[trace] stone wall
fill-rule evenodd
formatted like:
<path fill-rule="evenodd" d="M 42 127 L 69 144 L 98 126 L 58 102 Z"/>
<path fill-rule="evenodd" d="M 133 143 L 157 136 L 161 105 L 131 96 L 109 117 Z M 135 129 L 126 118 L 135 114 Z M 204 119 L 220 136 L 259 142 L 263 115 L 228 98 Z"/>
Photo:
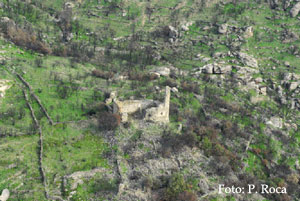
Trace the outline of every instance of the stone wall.
<path fill-rule="evenodd" d="M 152 121 L 152 122 L 169 123 L 169 116 L 170 98 L 170 87 L 167 86 L 166 88 L 165 97 L 164 103 L 159 104 L 158 107 L 152 107 L 146 110 L 145 120 Z"/>
<path fill-rule="evenodd" d="M 128 120 L 128 115 L 130 115 L 138 112 L 142 113 L 142 111 L 145 111 L 146 113 L 144 120 L 155 122 L 169 123 L 169 117 L 170 95 L 170 87 L 166 86 L 165 99 L 163 103 L 157 103 L 153 100 L 127 100 L 121 101 L 116 98 L 113 98 L 113 113 L 120 113 L 122 122 L 127 122 Z M 111 97 L 107 99 L 107 103 L 109 103 L 112 98 Z M 112 97 L 116 95 L 114 91 L 111 95 Z"/>

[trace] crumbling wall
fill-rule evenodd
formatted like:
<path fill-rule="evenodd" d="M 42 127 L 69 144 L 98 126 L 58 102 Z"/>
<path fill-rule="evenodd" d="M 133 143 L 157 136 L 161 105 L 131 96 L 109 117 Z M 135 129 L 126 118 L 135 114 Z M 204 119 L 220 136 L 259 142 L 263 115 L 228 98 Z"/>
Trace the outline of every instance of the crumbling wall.
<path fill-rule="evenodd" d="M 167 86 L 166 88 L 165 97 L 164 103 L 159 104 L 158 107 L 152 107 L 146 110 L 145 120 L 154 122 L 167 123 L 169 122 L 169 116 L 170 98 L 170 87 Z"/>
<path fill-rule="evenodd" d="M 164 103 L 158 103 L 153 100 L 127 100 L 121 101 L 116 98 L 115 92 L 112 92 L 110 97 L 107 99 L 106 103 L 110 103 L 113 98 L 113 112 L 115 113 L 119 113 L 121 116 L 121 121 L 123 122 L 127 122 L 128 120 L 128 115 L 135 114 L 133 113 L 145 111 L 145 115 L 144 120 L 155 122 L 169 123 L 169 117 L 170 95 L 170 87 L 166 87 L 166 93 Z"/>

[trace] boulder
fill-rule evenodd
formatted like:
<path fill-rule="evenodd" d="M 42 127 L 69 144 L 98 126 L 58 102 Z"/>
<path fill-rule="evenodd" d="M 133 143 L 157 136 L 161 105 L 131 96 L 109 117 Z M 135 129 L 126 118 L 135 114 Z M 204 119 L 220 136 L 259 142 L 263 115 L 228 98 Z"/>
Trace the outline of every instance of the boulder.
<path fill-rule="evenodd" d="M 105 101 L 105 102 L 107 105 L 111 103 L 112 103 L 112 102 L 116 97 L 116 93 L 117 95 L 116 91 L 112 91 L 109 96 Z"/>
<path fill-rule="evenodd" d="M 170 68 L 166 67 L 156 67 L 158 68 L 153 68 L 155 69 L 150 70 L 150 73 L 155 73 L 160 76 L 169 76 L 171 71 Z"/>
<path fill-rule="evenodd" d="M 241 52 L 239 52 L 238 55 L 239 58 L 243 64 L 247 66 L 256 68 L 258 67 L 258 63 L 256 59 L 249 55 L 245 53 Z"/>
<path fill-rule="evenodd" d="M 71 2 L 67 2 L 64 4 L 64 8 L 67 9 L 71 9 L 75 7 L 75 5 Z"/>
<path fill-rule="evenodd" d="M 299 82 L 291 82 L 289 86 L 289 90 L 293 91 L 293 90 L 297 89 L 300 84 Z"/>
<path fill-rule="evenodd" d="M 250 26 L 246 28 L 244 34 L 244 38 L 248 38 L 253 37 L 253 28 L 254 27 Z"/>
<path fill-rule="evenodd" d="M 8 29 L 15 28 L 16 25 L 15 22 L 7 17 L 2 17 L 0 20 L 0 31 L 3 31 L 1 32 L 7 33 Z"/>
<path fill-rule="evenodd" d="M 232 66 L 230 65 L 225 65 L 214 63 L 212 64 L 208 64 L 202 67 L 201 71 L 202 73 L 211 74 L 227 74 L 231 72 L 232 70 Z"/>
<path fill-rule="evenodd" d="M 8 189 L 4 189 L 2 192 L 1 196 L 0 197 L 0 201 L 4 201 L 8 200 L 8 199 L 10 195 L 10 193 Z"/>
<path fill-rule="evenodd" d="M 266 124 L 275 128 L 282 128 L 283 126 L 283 120 L 281 118 L 277 117 L 271 117 L 269 121 L 266 122 Z"/>
<path fill-rule="evenodd" d="M 267 88 L 268 87 L 264 86 L 259 88 L 260 94 L 265 95 L 267 95 Z"/>
<path fill-rule="evenodd" d="M 8 85 L 9 81 L 7 80 L 0 80 L 0 98 L 3 98 L 5 95 L 6 89 L 7 91 L 10 87 L 9 83 Z"/>
<path fill-rule="evenodd" d="M 164 35 L 168 37 L 169 38 L 175 39 L 179 37 L 179 34 L 177 30 L 172 26 L 166 26 L 164 29 Z"/>
<path fill-rule="evenodd" d="M 270 7 L 273 9 L 277 8 L 279 5 L 279 0 L 270 0 L 269 3 L 270 3 Z"/>
<path fill-rule="evenodd" d="M 227 24 L 223 24 L 218 27 L 218 32 L 221 34 L 226 34 L 228 30 L 228 25 Z"/>
<path fill-rule="evenodd" d="M 84 182 L 85 182 L 93 178 L 98 174 L 101 174 L 101 176 L 104 180 L 109 181 L 111 181 L 116 178 L 116 177 L 115 173 L 107 170 L 107 169 L 100 167 L 87 171 L 81 171 L 75 172 L 69 175 L 64 176 L 63 179 L 63 183 L 65 191 L 74 191 L 75 194 L 77 192 L 73 190 L 76 190 L 78 186 L 84 184 Z"/>
<path fill-rule="evenodd" d="M 184 24 L 181 26 L 181 29 L 184 31 L 189 31 L 189 26 L 190 26 L 194 23 L 192 22 L 188 22 Z"/>
<path fill-rule="evenodd" d="M 203 65 L 202 72 L 202 73 L 211 74 L 213 74 L 214 66 L 213 64 L 208 64 L 204 66 Z"/>
<path fill-rule="evenodd" d="M 300 2 L 299 2 L 295 4 L 290 11 L 291 18 L 292 17 L 296 17 L 298 14 L 300 10 Z"/>
<path fill-rule="evenodd" d="M 214 68 L 214 74 L 228 74 L 232 72 L 232 66 L 230 65 L 223 66 L 219 65 L 215 65 Z"/>

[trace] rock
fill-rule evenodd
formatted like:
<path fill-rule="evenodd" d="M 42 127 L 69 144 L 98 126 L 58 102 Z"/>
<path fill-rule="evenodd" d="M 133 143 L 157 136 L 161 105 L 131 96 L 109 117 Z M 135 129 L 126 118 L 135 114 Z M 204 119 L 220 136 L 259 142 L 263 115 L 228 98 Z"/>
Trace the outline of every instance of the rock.
<path fill-rule="evenodd" d="M 155 73 L 160 76 L 169 76 L 171 71 L 170 68 L 166 67 L 158 67 L 149 71 L 152 73 Z"/>
<path fill-rule="evenodd" d="M 264 96 L 259 95 L 257 96 L 251 96 L 250 101 L 253 105 L 254 104 L 267 100 L 268 99 Z"/>
<path fill-rule="evenodd" d="M 271 119 L 265 123 L 268 125 L 276 128 L 280 128 L 280 130 L 283 126 L 283 120 L 281 118 L 277 117 L 271 117 Z"/>
<path fill-rule="evenodd" d="M 75 7 L 75 5 L 71 2 L 67 2 L 64 4 L 64 8 L 67 9 L 71 9 Z"/>
<path fill-rule="evenodd" d="M 248 38 L 253 37 L 253 28 L 254 27 L 251 26 L 247 27 L 244 33 L 244 38 Z"/>
<path fill-rule="evenodd" d="M 178 93 L 178 89 L 176 87 L 172 87 L 171 90 L 173 93 Z"/>
<path fill-rule="evenodd" d="M 256 68 L 258 67 L 258 63 L 256 59 L 249 55 L 245 53 L 239 52 L 238 55 L 239 58 L 243 64 L 247 66 Z"/>
<path fill-rule="evenodd" d="M 289 43 L 297 41 L 299 38 L 298 34 L 287 29 L 286 29 L 282 31 L 281 35 L 281 39 L 283 43 Z"/>
<path fill-rule="evenodd" d="M 164 35 L 168 37 L 168 38 L 175 39 L 179 37 L 179 34 L 177 30 L 172 26 L 165 26 L 163 32 L 164 30 Z"/>
<path fill-rule="evenodd" d="M 115 77 L 112 78 L 112 80 L 118 82 L 119 81 L 123 81 L 128 79 L 128 76 L 126 76 L 117 74 L 113 76 Z"/>
<path fill-rule="evenodd" d="M 267 93 L 267 87 L 264 86 L 259 88 L 260 92 L 260 94 L 265 95 L 266 97 Z"/>
<path fill-rule="evenodd" d="M 291 18 L 292 17 L 296 17 L 298 14 L 300 10 L 300 2 L 299 2 L 297 3 L 296 3 L 290 11 Z"/>
<path fill-rule="evenodd" d="M 201 60 L 203 63 L 206 63 L 212 59 L 210 58 L 206 57 Z"/>
<path fill-rule="evenodd" d="M 285 61 L 284 64 L 286 67 L 290 67 L 290 63 L 287 61 Z"/>
<path fill-rule="evenodd" d="M 226 34 L 227 33 L 228 25 L 227 24 L 223 24 L 218 27 L 218 32 L 221 34 Z"/>
<path fill-rule="evenodd" d="M 232 66 L 230 65 L 223 66 L 219 65 L 215 65 L 217 66 L 214 66 L 214 74 L 228 74 L 232 72 Z"/>
<path fill-rule="evenodd" d="M 209 192 L 209 185 L 208 185 L 206 180 L 205 179 L 201 179 L 198 184 L 199 189 L 205 194 Z"/>
<path fill-rule="evenodd" d="M 110 97 L 106 99 L 105 102 L 107 105 L 111 103 L 112 103 L 112 102 L 116 97 L 117 92 L 116 91 L 112 91 L 109 96 Z"/>
<path fill-rule="evenodd" d="M 97 168 L 87 171 L 81 171 L 75 172 L 69 175 L 65 176 L 64 175 L 63 181 L 64 179 L 64 186 L 70 186 L 70 189 L 65 189 L 68 190 L 74 190 L 79 186 L 77 185 L 83 184 L 85 179 L 90 179 L 94 177 L 97 173 L 102 173 L 105 179 L 109 180 L 114 178 L 114 175 L 108 171 L 104 168 Z"/>
<path fill-rule="evenodd" d="M 300 85 L 300 83 L 298 82 L 291 82 L 289 86 L 289 90 L 293 91 L 294 90 Z"/>
<path fill-rule="evenodd" d="M 208 64 L 204 66 L 203 65 L 202 72 L 202 73 L 211 74 L 213 74 L 214 66 L 213 64 Z"/>
<path fill-rule="evenodd" d="M 283 3 L 283 9 L 286 10 L 290 5 L 293 0 L 285 0 Z"/>
<path fill-rule="evenodd" d="M 279 5 L 279 1 L 277 0 L 272 0 L 268 1 L 270 2 L 270 7 L 273 9 L 277 8 Z"/>
<path fill-rule="evenodd" d="M 10 87 L 9 83 L 8 85 L 9 81 L 10 80 L 0 80 L 0 98 L 3 98 L 5 95 L 6 89 L 7 91 Z"/>
<path fill-rule="evenodd" d="M 262 83 L 263 81 L 264 80 L 260 77 L 259 77 L 255 79 L 255 82 L 258 83 Z"/>
<path fill-rule="evenodd" d="M 7 33 L 7 31 L 11 28 L 15 28 L 16 26 L 15 22 L 9 18 L 7 17 L 2 17 L 0 20 L 0 31 L 4 32 L 2 33 Z"/>
<path fill-rule="evenodd" d="M 231 73 L 232 69 L 232 66 L 230 65 L 225 65 L 227 66 L 220 64 L 214 63 L 212 64 L 208 64 L 202 67 L 201 70 L 202 73 L 211 74 L 226 74 Z M 197 75 L 197 72 L 196 73 Z"/>
<path fill-rule="evenodd" d="M 7 23 L 11 20 L 7 17 L 2 17 L 0 20 L 1 23 Z"/>
<path fill-rule="evenodd" d="M 10 193 L 8 189 L 4 189 L 2 192 L 1 196 L 0 197 L 0 201 L 4 201 L 8 200 L 8 199 L 10 195 Z"/>
<path fill-rule="evenodd" d="M 223 58 L 227 55 L 225 53 L 219 52 L 215 52 L 213 55 L 213 57 L 217 59 L 219 58 Z"/>

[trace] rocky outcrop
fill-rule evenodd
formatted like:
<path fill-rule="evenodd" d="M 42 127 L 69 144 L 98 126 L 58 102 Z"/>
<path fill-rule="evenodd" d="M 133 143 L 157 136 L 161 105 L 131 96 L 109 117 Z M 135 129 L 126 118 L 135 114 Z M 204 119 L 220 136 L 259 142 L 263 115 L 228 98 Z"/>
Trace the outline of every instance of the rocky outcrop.
<path fill-rule="evenodd" d="M 92 178 L 97 174 L 99 173 L 106 174 L 103 176 L 107 179 L 113 179 L 114 177 L 114 175 L 109 173 L 110 172 L 106 170 L 108 169 L 102 168 L 96 168 L 89 171 L 81 171 L 75 172 L 71 174 L 64 177 L 64 184 L 65 188 L 68 186 L 71 188 L 67 189 L 64 190 L 75 190 L 79 185 L 84 183 L 84 179 L 85 180 Z"/>
<path fill-rule="evenodd" d="M 281 35 L 281 39 L 283 43 L 289 43 L 294 42 L 298 40 L 299 40 L 299 36 L 294 32 L 287 29 L 286 29 L 282 31 Z"/>
<path fill-rule="evenodd" d="M 9 83 L 8 85 L 9 81 L 7 80 L 0 80 L 0 98 L 3 98 L 5 95 L 5 91 L 9 89 L 10 87 Z"/>
<path fill-rule="evenodd" d="M 239 52 L 238 55 L 238 57 L 245 66 L 257 68 L 258 67 L 258 63 L 256 59 L 253 57 L 245 53 L 241 52 Z"/>
<path fill-rule="evenodd" d="M 266 124 L 275 128 L 282 128 L 283 126 L 283 120 L 281 118 L 277 117 L 271 117 L 269 121 L 266 122 Z"/>
<path fill-rule="evenodd" d="M 226 34 L 228 29 L 228 25 L 227 24 L 223 24 L 219 26 L 218 29 L 218 33 L 222 34 Z"/>
<path fill-rule="evenodd" d="M 145 120 L 151 121 L 154 122 L 165 123 L 169 123 L 169 116 L 170 98 L 170 87 L 167 86 L 166 89 L 166 91 L 164 103 L 159 104 L 157 107 L 152 107 L 146 110 Z"/>
<path fill-rule="evenodd" d="M 178 30 L 177 30 L 172 26 L 167 26 L 163 28 L 163 32 L 164 36 L 168 38 L 169 42 L 174 43 L 172 42 L 176 42 L 178 37 L 179 37 L 179 33 Z"/>
<path fill-rule="evenodd" d="M 170 68 L 166 67 L 158 67 L 153 69 L 152 70 L 151 68 L 150 73 L 155 74 L 160 77 L 161 76 L 169 76 L 170 74 Z"/>
<path fill-rule="evenodd" d="M 251 26 L 247 27 L 246 28 L 244 34 L 244 38 L 249 38 L 253 37 L 254 33 L 253 32 L 253 27 Z"/>
<path fill-rule="evenodd" d="M 8 200 L 8 199 L 10 195 L 10 193 L 8 189 L 4 189 L 2 192 L 1 196 L 0 197 L 0 201 L 4 201 Z"/>
<path fill-rule="evenodd" d="M 211 63 L 211 64 L 204 65 L 203 67 L 195 68 L 193 73 L 191 74 L 197 77 L 202 73 L 207 74 L 230 74 L 232 70 L 232 66 L 231 65 L 227 65 L 215 63 Z"/>
<path fill-rule="evenodd" d="M 299 14 L 300 8 L 300 2 L 299 2 L 295 4 L 290 11 L 290 13 L 291 17 L 295 17 Z"/>

